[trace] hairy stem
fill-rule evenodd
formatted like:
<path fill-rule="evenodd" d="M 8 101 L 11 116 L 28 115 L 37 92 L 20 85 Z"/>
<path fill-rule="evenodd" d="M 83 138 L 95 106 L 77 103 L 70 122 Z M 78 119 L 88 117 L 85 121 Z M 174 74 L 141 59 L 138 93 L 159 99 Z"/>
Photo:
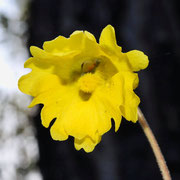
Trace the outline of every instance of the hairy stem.
<path fill-rule="evenodd" d="M 155 137 L 144 116 L 141 110 L 140 109 L 139 107 L 138 109 L 138 116 L 139 122 L 149 142 L 153 151 L 159 167 L 162 175 L 163 180 L 171 180 L 171 177 L 167 166 L 164 158 L 159 146 Z"/>

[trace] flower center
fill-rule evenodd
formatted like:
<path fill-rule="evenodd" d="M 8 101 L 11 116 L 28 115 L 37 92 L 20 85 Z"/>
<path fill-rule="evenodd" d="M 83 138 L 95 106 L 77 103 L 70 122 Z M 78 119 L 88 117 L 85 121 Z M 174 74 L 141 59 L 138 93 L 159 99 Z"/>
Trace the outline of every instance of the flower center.
<path fill-rule="evenodd" d="M 82 73 L 87 73 L 91 72 L 94 73 L 96 69 L 100 62 L 100 60 L 96 59 L 92 60 L 86 60 L 86 61 L 82 63 L 81 68 Z"/>
<path fill-rule="evenodd" d="M 78 81 L 78 85 L 80 90 L 86 93 L 92 93 L 96 88 L 100 83 L 101 85 L 102 80 L 99 76 L 91 73 L 87 73 L 82 76 L 81 77 Z"/>

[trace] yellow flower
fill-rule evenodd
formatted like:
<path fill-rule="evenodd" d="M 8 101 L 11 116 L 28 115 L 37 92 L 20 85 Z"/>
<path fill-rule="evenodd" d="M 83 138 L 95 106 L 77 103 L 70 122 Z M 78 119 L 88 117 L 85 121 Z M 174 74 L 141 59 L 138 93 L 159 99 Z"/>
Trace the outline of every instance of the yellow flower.
<path fill-rule="evenodd" d="M 43 43 L 43 50 L 37 47 L 31 46 L 30 50 L 33 57 L 29 58 L 25 63 L 24 67 L 33 69 L 30 73 L 21 77 L 18 84 L 21 91 L 34 97 L 32 102 L 28 107 L 32 107 L 37 104 L 44 104 L 41 113 L 42 124 L 47 128 L 52 120 L 56 119 L 50 130 L 53 139 L 62 141 L 68 139 L 69 134 L 75 138 L 74 144 L 76 149 L 79 150 L 82 148 L 87 152 L 91 152 L 100 141 L 103 134 L 110 130 L 111 126 L 111 118 L 115 123 L 115 131 L 117 131 L 120 125 L 122 116 L 129 121 L 137 122 L 137 108 L 140 102 L 139 97 L 132 91 L 138 86 L 138 75 L 133 71 L 138 71 L 148 66 L 148 57 L 140 51 L 135 50 L 125 53 L 121 52 L 121 47 L 117 46 L 114 28 L 110 24 L 103 29 L 98 44 L 92 34 L 86 31 L 76 31 L 67 38 L 60 36 L 53 40 Z"/>

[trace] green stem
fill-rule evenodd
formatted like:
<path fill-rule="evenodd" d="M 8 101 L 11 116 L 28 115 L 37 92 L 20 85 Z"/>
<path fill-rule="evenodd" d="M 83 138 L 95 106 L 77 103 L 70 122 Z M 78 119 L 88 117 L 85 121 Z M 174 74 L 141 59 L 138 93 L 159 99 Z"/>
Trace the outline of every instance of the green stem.
<path fill-rule="evenodd" d="M 171 180 L 171 178 L 168 167 L 167 166 L 164 158 L 159 146 L 155 137 L 142 112 L 139 107 L 138 110 L 138 116 L 139 122 L 149 142 L 156 158 L 157 162 L 158 165 L 162 175 L 163 180 Z"/>

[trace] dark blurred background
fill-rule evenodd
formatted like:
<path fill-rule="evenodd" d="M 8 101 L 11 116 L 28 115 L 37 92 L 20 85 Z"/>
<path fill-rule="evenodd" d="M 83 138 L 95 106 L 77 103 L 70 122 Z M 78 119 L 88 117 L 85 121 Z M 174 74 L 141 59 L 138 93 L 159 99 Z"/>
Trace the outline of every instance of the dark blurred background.
<path fill-rule="evenodd" d="M 52 40 L 59 35 L 68 37 L 74 30 L 86 30 L 94 34 L 98 40 L 101 30 L 108 24 L 113 25 L 116 31 L 118 45 L 122 46 L 123 52 L 135 49 L 141 50 L 149 56 L 150 65 L 147 69 L 139 73 L 140 80 L 140 84 L 136 92 L 141 97 L 141 102 L 140 106 L 146 117 L 159 143 L 168 165 L 173 179 L 177 180 L 180 179 L 180 143 L 179 139 L 180 135 L 180 116 L 179 94 L 180 90 L 179 81 L 180 55 L 180 8 L 178 0 L 125 0 L 93 0 L 89 1 L 83 0 L 34 0 L 29 3 L 28 33 L 29 37 L 27 47 L 34 45 L 41 47 L 44 41 Z M 83 151 L 75 151 L 73 144 L 73 139 L 63 142 L 57 142 L 52 140 L 50 136 L 49 130 L 42 127 L 39 112 L 32 118 L 36 129 L 36 134 L 38 141 L 40 158 L 38 164 L 44 180 L 130 180 L 134 179 L 143 180 L 157 180 L 162 179 L 152 151 L 138 123 L 134 124 L 123 119 L 119 132 L 115 133 L 113 129 L 102 137 L 102 141 L 95 149 L 92 153 L 88 154 Z"/>

